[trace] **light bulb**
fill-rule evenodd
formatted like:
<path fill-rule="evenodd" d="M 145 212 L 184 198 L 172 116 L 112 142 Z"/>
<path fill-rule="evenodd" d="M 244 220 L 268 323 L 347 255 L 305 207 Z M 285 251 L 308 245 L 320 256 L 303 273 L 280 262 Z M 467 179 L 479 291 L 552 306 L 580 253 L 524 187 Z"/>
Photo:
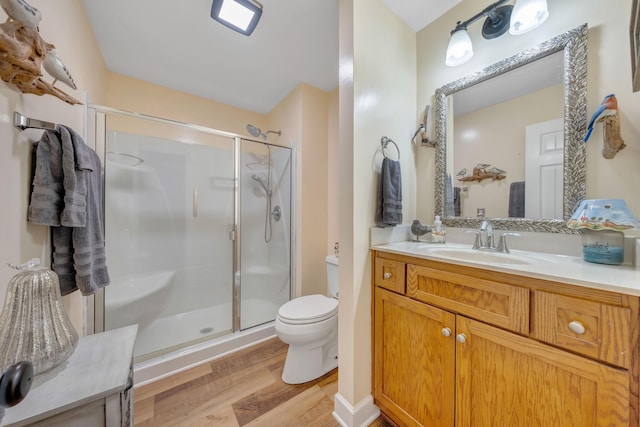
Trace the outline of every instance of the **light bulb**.
<path fill-rule="evenodd" d="M 472 58 L 473 54 L 473 49 L 471 41 L 466 29 L 463 28 L 456 31 L 452 34 L 447 50 L 446 57 L 446 66 L 456 66 L 464 64 Z"/>
<path fill-rule="evenodd" d="M 549 14 L 546 0 L 518 0 L 514 6 L 511 16 L 509 33 L 513 35 L 518 35 L 523 34 L 536 28 L 544 22 L 548 18 Z"/>

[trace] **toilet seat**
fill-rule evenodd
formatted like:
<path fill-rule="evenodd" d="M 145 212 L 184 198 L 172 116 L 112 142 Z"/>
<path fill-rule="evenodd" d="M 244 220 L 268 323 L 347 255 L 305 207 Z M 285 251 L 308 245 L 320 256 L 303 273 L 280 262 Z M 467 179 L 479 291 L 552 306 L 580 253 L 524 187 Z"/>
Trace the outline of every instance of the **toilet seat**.
<path fill-rule="evenodd" d="M 291 324 L 307 324 L 320 322 L 329 318 L 337 314 L 338 310 L 338 302 L 336 299 L 317 294 L 318 295 L 310 295 L 296 298 L 286 303 L 280 307 L 278 314 L 279 319 L 284 323 Z"/>

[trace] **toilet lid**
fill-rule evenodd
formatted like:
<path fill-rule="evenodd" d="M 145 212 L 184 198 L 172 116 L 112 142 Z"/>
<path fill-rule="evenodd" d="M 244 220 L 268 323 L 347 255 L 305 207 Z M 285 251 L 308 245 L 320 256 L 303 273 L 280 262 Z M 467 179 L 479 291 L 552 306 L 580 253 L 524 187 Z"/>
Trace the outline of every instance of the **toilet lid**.
<path fill-rule="evenodd" d="M 278 314 L 281 321 L 291 324 L 305 324 L 319 322 L 335 315 L 338 310 L 338 302 L 336 299 L 327 297 L 323 295 L 317 294 L 296 298 L 286 303 L 280 307 Z"/>

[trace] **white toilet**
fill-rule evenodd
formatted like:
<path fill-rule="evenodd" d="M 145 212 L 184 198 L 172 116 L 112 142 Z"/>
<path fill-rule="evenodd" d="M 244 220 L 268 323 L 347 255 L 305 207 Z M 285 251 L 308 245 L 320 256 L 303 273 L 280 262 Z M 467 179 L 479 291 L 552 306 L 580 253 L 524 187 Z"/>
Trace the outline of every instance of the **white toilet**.
<path fill-rule="evenodd" d="M 328 296 L 318 294 L 299 297 L 284 304 L 279 310 L 275 323 L 276 334 L 281 340 L 289 345 L 281 380 L 289 384 L 298 384 L 310 381 L 319 377 L 337 367 L 338 363 L 338 257 L 329 254 L 326 258 Z"/>

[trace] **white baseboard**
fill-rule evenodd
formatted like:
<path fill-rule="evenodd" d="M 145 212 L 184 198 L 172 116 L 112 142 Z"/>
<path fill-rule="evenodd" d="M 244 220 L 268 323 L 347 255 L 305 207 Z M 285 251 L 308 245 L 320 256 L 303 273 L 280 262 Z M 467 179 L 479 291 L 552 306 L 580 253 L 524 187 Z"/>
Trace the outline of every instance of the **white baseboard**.
<path fill-rule="evenodd" d="M 357 404 L 353 406 L 343 397 L 337 392 L 334 399 L 335 403 L 333 415 L 334 419 L 343 427 L 368 427 L 373 421 L 379 417 L 380 411 L 378 407 L 374 404 L 371 396 L 368 396 Z"/>

